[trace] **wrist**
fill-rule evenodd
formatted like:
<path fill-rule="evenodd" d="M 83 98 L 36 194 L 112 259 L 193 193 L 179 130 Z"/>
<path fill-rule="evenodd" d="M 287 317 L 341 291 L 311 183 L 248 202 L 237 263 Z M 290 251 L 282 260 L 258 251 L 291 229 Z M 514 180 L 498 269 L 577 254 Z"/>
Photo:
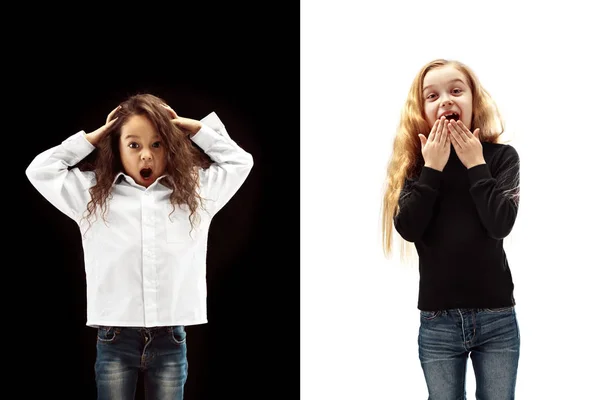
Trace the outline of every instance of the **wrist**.
<path fill-rule="evenodd" d="M 443 171 L 443 167 L 441 167 L 437 165 L 431 164 L 427 164 L 427 162 L 424 166 L 429 168 L 434 169 L 441 172 Z"/>
<path fill-rule="evenodd" d="M 188 136 L 188 138 L 192 138 L 193 137 L 197 134 L 198 134 L 201 129 L 202 129 L 202 125 L 199 121 L 191 130 L 191 132 Z"/>
<path fill-rule="evenodd" d="M 98 137 L 96 131 L 93 132 L 85 134 L 85 137 L 91 145 L 92 144 L 95 148 L 97 145 L 98 141 Z"/>
<path fill-rule="evenodd" d="M 482 165 L 487 163 L 483 160 L 478 162 L 472 163 L 469 167 L 468 165 L 468 169 L 470 169 L 476 166 Z"/>

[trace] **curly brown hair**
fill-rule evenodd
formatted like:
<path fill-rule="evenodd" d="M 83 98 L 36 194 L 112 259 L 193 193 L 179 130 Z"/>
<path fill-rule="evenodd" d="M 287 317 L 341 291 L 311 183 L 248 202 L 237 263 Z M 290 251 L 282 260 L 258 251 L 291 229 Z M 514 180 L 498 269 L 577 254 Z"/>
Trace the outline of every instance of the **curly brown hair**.
<path fill-rule="evenodd" d="M 166 157 L 166 163 L 165 178 L 160 182 L 172 190 L 170 197 L 174 212 L 176 205 L 187 205 L 190 212 L 189 218 L 191 225 L 196 215 L 198 206 L 202 207 L 202 200 L 200 196 L 199 177 L 199 168 L 206 169 L 214 162 L 205 152 L 189 139 L 189 135 L 171 122 L 171 118 L 167 111 L 162 105 L 167 104 L 163 99 L 151 94 L 137 94 L 128 98 L 120 104 L 121 107 L 113 117 L 119 117 L 111 127 L 109 132 L 98 142 L 94 151 L 72 168 L 78 168 L 83 171 L 94 171 L 96 176 L 96 183 L 90 190 L 91 199 L 87 205 L 87 212 L 84 216 L 89 222 L 91 217 L 100 206 L 102 214 L 104 220 L 107 212 L 107 201 L 111 196 L 111 191 L 115 178 L 120 172 L 124 171 L 119 152 L 119 143 L 122 126 L 134 115 L 144 116 L 148 118 L 157 130 L 165 149 Z"/>

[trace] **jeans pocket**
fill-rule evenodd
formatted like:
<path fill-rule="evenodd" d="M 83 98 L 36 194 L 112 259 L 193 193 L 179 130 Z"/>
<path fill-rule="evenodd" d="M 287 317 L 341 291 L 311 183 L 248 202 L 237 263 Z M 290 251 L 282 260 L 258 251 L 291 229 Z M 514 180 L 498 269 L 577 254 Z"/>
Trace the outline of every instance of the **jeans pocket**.
<path fill-rule="evenodd" d="M 109 344 L 114 343 L 117 339 L 119 332 L 120 334 L 120 329 L 115 327 L 99 326 L 97 334 L 97 343 Z"/>
<path fill-rule="evenodd" d="M 514 308 L 514 306 L 507 306 L 509 307 L 493 308 L 486 308 L 482 309 L 486 312 L 491 313 L 499 313 L 512 312 L 512 311 Z"/>
<path fill-rule="evenodd" d="M 179 345 L 183 345 L 186 341 L 186 335 L 187 337 L 185 330 L 183 326 L 173 326 L 170 333 L 170 338 L 173 343 Z"/>
<path fill-rule="evenodd" d="M 434 320 L 436 318 L 440 315 L 441 315 L 441 311 L 420 311 L 421 318 L 428 321 Z"/>

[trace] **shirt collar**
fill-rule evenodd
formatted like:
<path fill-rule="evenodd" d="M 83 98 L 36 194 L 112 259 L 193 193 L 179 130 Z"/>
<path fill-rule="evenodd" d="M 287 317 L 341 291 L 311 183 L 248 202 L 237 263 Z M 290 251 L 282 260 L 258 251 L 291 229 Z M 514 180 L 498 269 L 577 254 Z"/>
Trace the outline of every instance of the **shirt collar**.
<path fill-rule="evenodd" d="M 128 182 L 128 183 L 137 186 L 141 186 L 135 182 L 130 176 L 126 174 L 122 171 L 120 171 L 115 177 L 113 181 L 113 186 L 118 184 L 122 181 L 124 180 Z M 162 176 L 158 177 L 154 183 L 157 183 L 168 175 L 160 175 Z"/>

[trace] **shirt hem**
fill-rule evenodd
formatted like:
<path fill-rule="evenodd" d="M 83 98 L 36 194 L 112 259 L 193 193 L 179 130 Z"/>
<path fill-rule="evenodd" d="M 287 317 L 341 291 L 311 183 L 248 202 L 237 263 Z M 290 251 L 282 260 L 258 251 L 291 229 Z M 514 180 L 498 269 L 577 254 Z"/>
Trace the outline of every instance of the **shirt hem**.
<path fill-rule="evenodd" d="M 199 325 L 208 323 L 208 319 L 200 319 L 198 320 L 186 320 L 180 321 L 176 320 L 167 322 L 158 322 L 154 324 L 144 324 L 143 322 L 135 321 L 101 320 L 88 320 L 85 325 L 92 328 L 98 328 L 99 326 L 122 327 L 140 327 L 147 328 L 167 326 L 184 326 Z"/>

